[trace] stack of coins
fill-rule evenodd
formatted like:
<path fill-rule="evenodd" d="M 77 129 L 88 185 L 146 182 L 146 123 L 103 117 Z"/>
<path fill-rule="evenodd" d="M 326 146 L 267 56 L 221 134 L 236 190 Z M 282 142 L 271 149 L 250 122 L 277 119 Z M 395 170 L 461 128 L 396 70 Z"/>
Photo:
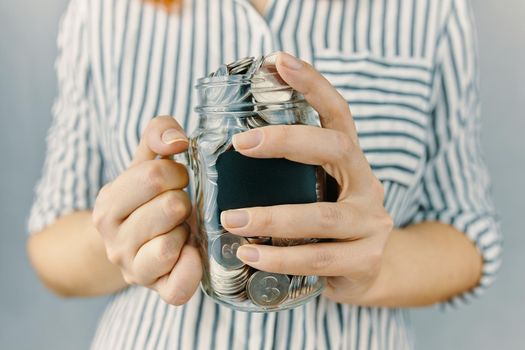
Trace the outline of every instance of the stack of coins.
<path fill-rule="evenodd" d="M 308 295 L 318 287 L 320 280 L 318 276 L 293 276 L 290 283 L 289 287 L 289 291 L 288 291 L 290 299 L 295 299 L 305 295 Z"/>
<path fill-rule="evenodd" d="M 241 237 L 226 233 L 219 236 L 214 239 L 211 244 L 210 269 L 211 285 L 215 293 L 225 299 L 237 301 L 244 301 L 246 298 L 246 284 L 250 275 L 250 268 L 237 258 L 236 251 L 241 245 L 249 243 L 247 240 Z"/>

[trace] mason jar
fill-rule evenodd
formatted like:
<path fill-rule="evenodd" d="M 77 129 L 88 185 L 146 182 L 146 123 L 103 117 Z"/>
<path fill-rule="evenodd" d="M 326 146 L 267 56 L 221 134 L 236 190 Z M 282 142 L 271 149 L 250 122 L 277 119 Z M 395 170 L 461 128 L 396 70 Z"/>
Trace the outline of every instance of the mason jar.
<path fill-rule="evenodd" d="M 237 310 L 261 312 L 283 310 L 299 306 L 318 296 L 325 286 L 325 279 L 317 276 L 295 276 L 259 271 L 243 263 L 236 255 L 237 247 L 246 244 L 258 244 L 284 246 L 315 243 L 316 239 L 288 239 L 261 235 L 247 238 L 231 234 L 220 224 L 221 211 L 251 207 L 311 203 L 325 200 L 325 173 L 321 167 L 299 163 L 284 159 L 258 159 L 246 157 L 234 149 L 232 142 L 233 135 L 252 129 L 272 125 L 300 125 L 321 126 L 318 114 L 305 100 L 303 96 L 286 84 L 279 75 L 275 67 L 275 54 L 264 57 L 243 59 L 228 65 L 224 65 L 209 76 L 197 81 L 198 103 L 196 110 L 199 116 L 199 126 L 190 138 L 189 162 L 194 174 L 194 197 L 198 227 L 197 241 L 204 265 L 204 273 L 201 286 L 205 293 L 219 303 Z"/>

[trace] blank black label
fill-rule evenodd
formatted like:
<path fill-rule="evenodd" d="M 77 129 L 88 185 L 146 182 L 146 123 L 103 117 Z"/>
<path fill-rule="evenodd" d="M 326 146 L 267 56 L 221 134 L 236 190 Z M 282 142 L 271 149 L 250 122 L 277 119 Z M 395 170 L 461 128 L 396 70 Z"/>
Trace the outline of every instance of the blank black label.
<path fill-rule="evenodd" d="M 291 204 L 312 203 L 317 201 L 316 188 L 316 167 L 283 159 L 257 159 L 244 156 L 236 151 L 230 149 L 219 156 L 216 165 L 218 176 L 218 197 L 217 201 L 219 211 L 257 206 L 267 206 L 285 204 Z"/>

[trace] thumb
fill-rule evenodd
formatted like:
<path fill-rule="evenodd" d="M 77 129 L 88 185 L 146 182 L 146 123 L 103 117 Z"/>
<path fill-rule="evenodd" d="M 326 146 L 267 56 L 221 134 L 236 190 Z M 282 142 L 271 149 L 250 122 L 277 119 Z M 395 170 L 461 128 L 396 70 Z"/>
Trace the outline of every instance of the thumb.
<path fill-rule="evenodd" d="M 155 159 L 157 155 L 164 156 L 169 156 L 183 152 L 188 148 L 189 142 L 187 137 L 183 129 L 173 117 L 169 116 L 159 116 L 150 121 L 143 134 L 132 161 L 131 166 L 135 165 L 141 162 Z"/>

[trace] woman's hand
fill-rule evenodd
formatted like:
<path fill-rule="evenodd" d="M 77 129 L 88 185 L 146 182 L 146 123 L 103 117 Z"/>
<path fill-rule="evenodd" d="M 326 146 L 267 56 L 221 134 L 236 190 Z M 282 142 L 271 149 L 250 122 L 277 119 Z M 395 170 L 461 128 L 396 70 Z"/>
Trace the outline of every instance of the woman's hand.
<path fill-rule="evenodd" d="M 249 208 L 223 212 L 221 218 L 223 226 L 232 233 L 244 236 L 270 236 L 290 238 L 319 238 L 332 240 L 328 242 L 288 247 L 279 247 L 260 245 L 244 245 L 237 250 L 238 257 L 246 263 L 260 270 L 286 274 L 328 276 L 326 296 L 338 302 L 351 303 L 366 303 L 367 293 L 379 274 L 384 247 L 393 226 L 392 220 L 383 205 L 384 196 L 382 185 L 374 175 L 359 145 L 355 126 L 347 102 L 325 78 L 311 66 L 287 54 L 281 53 L 277 60 L 277 69 L 284 80 L 291 86 L 302 93 L 310 104 L 319 112 L 323 128 L 308 126 L 270 126 L 249 131 L 235 136 L 233 142 L 236 150 L 247 156 L 257 158 L 283 158 L 302 163 L 322 166 L 339 184 L 340 194 L 337 203 L 320 203 Z"/>
<path fill-rule="evenodd" d="M 188 173 L 184 166 L 168 159 L 156 159 L 157 155 L 167 156 L 183 152 L 189 145 L 182 129 L 172 117 L 157 117 L 150 122 L 141 140 L 131 166 L 116 179 L 102 188 L 97 198 L 93 213 L 93 220 L 103 239 L 109 260 L 120 268 L 126 283 L 142 285 L 156 290 L 167 303 L 181 305 L 188 301 L 197 288 L 201 278 L 202 266 L 197 249 L 189 243 L 190 230 L 186 221 L 191 213 L 191 203 L 189 197 L 183 190 L 188 184 Z"/>

